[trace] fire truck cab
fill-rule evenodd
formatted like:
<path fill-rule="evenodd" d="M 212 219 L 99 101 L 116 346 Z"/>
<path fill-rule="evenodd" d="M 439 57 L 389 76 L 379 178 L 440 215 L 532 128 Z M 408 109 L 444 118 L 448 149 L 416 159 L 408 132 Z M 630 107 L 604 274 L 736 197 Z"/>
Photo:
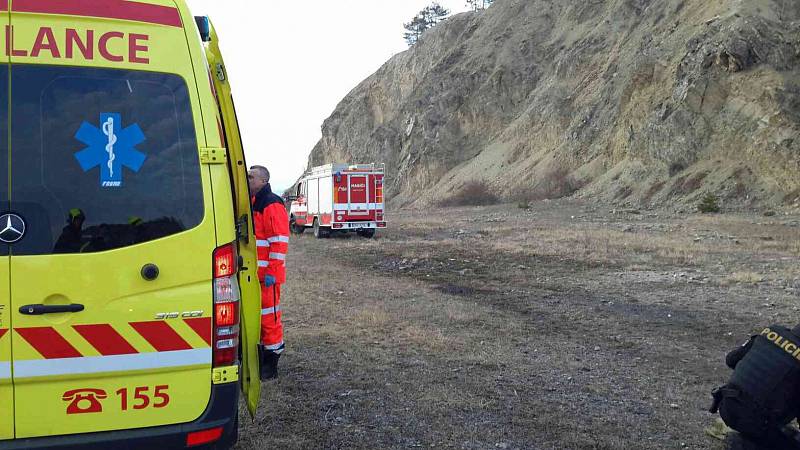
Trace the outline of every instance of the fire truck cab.
<path fill-rule="evenodd" d="M 333 232 L 357 232 L 361 237 L 372 238 L 377 230 L 386 228 L 384 193 L 385 164 L 330 164 L 312 168 L 297 183 L 291 204 L 290 217 L 291 228 L 294 233 L 303 233 L 306 228 L 312 228 L 317 239 L 327 237 Z"/>

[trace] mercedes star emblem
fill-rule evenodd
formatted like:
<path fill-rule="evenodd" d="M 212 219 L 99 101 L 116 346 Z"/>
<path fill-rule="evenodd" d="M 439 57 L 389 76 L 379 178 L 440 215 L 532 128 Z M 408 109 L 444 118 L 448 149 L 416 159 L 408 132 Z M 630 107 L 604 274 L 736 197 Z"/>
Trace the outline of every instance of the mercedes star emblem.
<path fill-rule="evenodd" d="M 15 214 L 8 213 L 0 216 L 0 241 L 10 244 L 15 243 L 22 239 L 26 230 L 25 222 L 21 217 Z"/>

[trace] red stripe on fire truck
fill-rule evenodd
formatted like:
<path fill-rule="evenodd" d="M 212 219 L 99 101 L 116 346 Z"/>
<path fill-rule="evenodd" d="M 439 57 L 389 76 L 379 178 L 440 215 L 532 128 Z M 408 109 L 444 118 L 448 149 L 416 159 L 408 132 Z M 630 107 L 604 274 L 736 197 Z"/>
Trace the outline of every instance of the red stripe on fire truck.
<path fill-rule="evenodd" d="M 0 329 L 0 338 L 1 340 L 3 336 L 7 333 L 8 329 Z"/>

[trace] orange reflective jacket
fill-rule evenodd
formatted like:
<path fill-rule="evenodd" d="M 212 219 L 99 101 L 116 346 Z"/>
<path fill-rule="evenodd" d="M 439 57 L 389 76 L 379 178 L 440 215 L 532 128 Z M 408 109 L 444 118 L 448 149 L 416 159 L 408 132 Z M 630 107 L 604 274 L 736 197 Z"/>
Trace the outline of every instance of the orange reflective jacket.
<path fill-rule="evenodd" d="M 258 272 L 259 280 L 263 283 L 265 275 L 270 275 L 275 278 L 277 284 L 284 284 L 286 279 L 285 270 L 285 262 L 288 250 L 289 236 L 289 219 L 282 199 L 272 192 L 269 183 L 253 197 L 253 208 L 255 235 L 257 240 L 258 262 Z"/>

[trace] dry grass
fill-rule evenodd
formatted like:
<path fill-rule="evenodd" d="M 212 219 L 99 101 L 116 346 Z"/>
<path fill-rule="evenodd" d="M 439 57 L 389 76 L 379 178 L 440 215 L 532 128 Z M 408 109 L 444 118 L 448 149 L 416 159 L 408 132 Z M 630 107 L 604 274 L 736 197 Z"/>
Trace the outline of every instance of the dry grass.
<path fill-rule="evenodd" d="M 730 283 L 756 284 L 764 282 L 765 278 L 761 275 L 757 273 L 749 272 L 736 272 L 727 277 L 726 281 Z"/>
<path fill-rule="evenodd" d="M 361 329 L 364 328 L 378 328 L 383 327 L 391 323 L 392 319 L 391 315 L 385 311 L 377 307 L 371 307 L 358 313 L 354 318 L 352 327 Z"/>
<path fill-rule="evenodd" d="M 794 317 L 797 296 L 773 280 L 799 278 L 797 229 L 776 223 L 758 225 L 765 218 L 744 215 L 622 216 L 572 200 L 535 203 L 528 212 L 502 205 L 490 208 L 454 210 L 449 215 L 430 215 L 428 211 L 397 211 L 391 228 L 374 241 L 347 239 L 318 241 L 309 236 L 294 237 L 290 246 L 293 261 L 283 300 L 287 345 L 278 382 L 265 384 L 264 405 L 254 423 L 245 418 L 240 449 L 283 448 L 458 448 L 469 449 L 640 448 L 644 438 L 651 449 L 675 448 L 677 441 L 689 448 L 719 449 L 701 432 L 711 419 L 705 412 L 709 390 L 725 380 L 724 353 L 757 328 L 765 297 L 770 299 L 770 320 Z"/>
<path fill-rule="evenodd" d="M 433 351 L 445 351 L 453 348 L 456 344 L 452 339 L 445 335 L 441 329 L 435 328 L 423 327 L 416 325 L 408 325 L 401 330 L 397 335 L 398 342 L 404 344 L 417 348 L 424 348 Z"/>
<path fill-rule="evenodd" d="M 497 204 L 499 202 L 499 198 L 493 191 L 488 184 L 482 181 L 473 181 L 465 184 L 455 193 L 439 202 L 439 206 L 444 207 L 473 206 L 481 206 Z"/>
<path fill-rule="evenodd" d="M 734 270 L 744 270 L 748 267 L 750 254 L 779 259 L 800 257 L 800 242 L 797 238 L 798 229 L 781 226 L 752 225 L 738 216 L 729 217 L 721 216 L 710 217 L 697 215 L 689 217 L 683 225 L 671 233 L 652 233 L 635 229 L 629 232 L 588 224 L 539 224 L 524 230 L 508 225 L 483 228 L 487 234 L 493 236 L 514 236 L 514 240 L 506 239 L 490 241 L 489 245 L 496 251 L 515 253 L 521 256 L 535 256 L 566 257 L 587 263 L 613 265 L 621 264 L 626 261 L 636 264 L 653 264 L 684 266 L 694 266 L 725 262 Z M 800 265 L 786 264 L 789 278 L 800 276 Z M 697 235 L 707 235 L 697 243 L 693 237 Z M 709 228 L 714 228 L 719 231 L 709 232 Z"/>
<path fill-rule="evenodd" d="M 475 311 L 475 308 L 469 308 L 462 304 L 449 302 L 444 306 L 443 311 L 448 321 L 455 324 L 465 325 L 478 323 L 480 318 L 480 313 Z"/>
<path fill-rule="evenodd" d="M 684 175 L 676 179 L 673 183 L 670 191 L 670 195 L 677 196 L 684 196 L 692 193 L 696 191 L 702 186 L 705 179 L 709 174 L 708 172 L 705 172 L 692 175 Z"/>
<path fill-rule="evenodd" d="M 689 239 L 677 240 L 670 237 L 631 233 L 613 230 L 589 228 L 553 228 L 549 227 L 523 231 L 517 241 L 500 241 L 489 244 L 498 251 L 521 253 L 528 256 L 551 256 L 566 257 L 597 264 L 618 264 L 631 259 L 638 264 L 657 260 L 662 263 L 679 264 L 692 264 L 700 258 L 708 257 L 707 251 L 695 245 Z"/>
<path fill-rule="evenodd" d="M 574 177 L 567 168 L 562 167 L 558 167 L 544 174 L 536 183 L 532 189 L 522 188 L 508 196 L 508 200 L 515 203 L 522 209 L 527 209 L 531 202 L 548 199 L 557 199 L 571 196 L 583 186 L 582 182 Z"/>
<path fill-rule="evenodd" d="M 661 181 L 653 184 L 648 190 L 645 194 L 642 199 L 642 203 L 647 203 L 651 201 L 653 197 L 657 194 L 663 189 L 666 184 L 666 181 Z"/>

